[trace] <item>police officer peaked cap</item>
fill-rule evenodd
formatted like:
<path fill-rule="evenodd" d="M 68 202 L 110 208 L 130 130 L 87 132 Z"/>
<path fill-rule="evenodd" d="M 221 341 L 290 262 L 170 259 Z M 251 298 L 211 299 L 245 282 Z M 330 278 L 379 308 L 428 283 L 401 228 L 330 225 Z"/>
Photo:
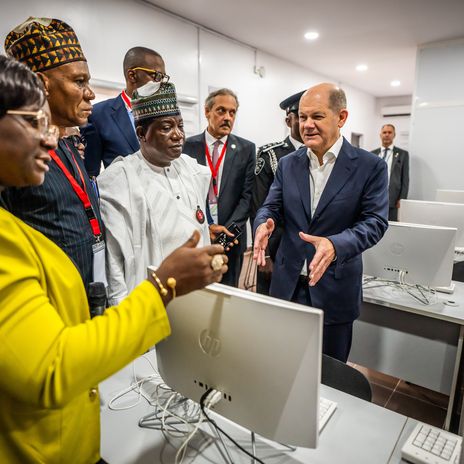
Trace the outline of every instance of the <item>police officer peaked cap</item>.
<path fill-rule="evenodd" d="M 305 91 L 302 91 L 288 97 L 282 101 L 279 105 L 281 109 L 285 110 L 287 114 L 291 112 L 297 112 L 298 110 L 299 102 L 301 97 Z"/>

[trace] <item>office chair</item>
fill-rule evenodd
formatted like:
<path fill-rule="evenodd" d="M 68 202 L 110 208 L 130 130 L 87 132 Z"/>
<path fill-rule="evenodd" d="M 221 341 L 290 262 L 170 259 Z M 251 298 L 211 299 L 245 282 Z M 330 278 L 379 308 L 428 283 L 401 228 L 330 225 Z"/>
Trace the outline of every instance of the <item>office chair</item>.
<path fill-rule="evenodd" d="M 360 372 L 354 368 L 338 360 L 323 354 L 322 357 L 321 383 L 328 386 L 344 392 L 370 402 L 372 397 L 372 393 L 370 384 L 366 377 Z"/>

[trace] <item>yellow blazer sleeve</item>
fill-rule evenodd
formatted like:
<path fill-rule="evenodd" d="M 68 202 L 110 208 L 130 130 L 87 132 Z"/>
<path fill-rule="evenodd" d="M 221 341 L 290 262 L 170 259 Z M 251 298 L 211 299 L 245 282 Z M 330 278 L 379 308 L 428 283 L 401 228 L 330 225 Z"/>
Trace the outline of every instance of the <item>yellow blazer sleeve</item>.
<path fill-rule="evenodd" d="M 94 386 L 144 352 L 151 346 L 170 334 L 170 326 L 162 300 L 153 285 L 146 281 L 139 285 L 119 306 L 110 308 L 102 316 L 89 320 L 84 320 L 88 311 L 84 289 L 79 274 L 67 257 L 56 247 L 40 234 L 54 249 L 45 262 L 28 230 L 16 222 L 0 220 L 0 326 L 0 388 L 11 396 L 23 402 L 49 408 L 60 407 L 77 395 Z M 48 266 L 58 273 L 66 273 L 63 282 L 69 281 L 70 285 L 53 285 L 42 277 Z M 53 306 L 52 301 L 66 302 L 59 308 Z M 75 319 L 76 323 L 69 323 L 68 316 Z"/>

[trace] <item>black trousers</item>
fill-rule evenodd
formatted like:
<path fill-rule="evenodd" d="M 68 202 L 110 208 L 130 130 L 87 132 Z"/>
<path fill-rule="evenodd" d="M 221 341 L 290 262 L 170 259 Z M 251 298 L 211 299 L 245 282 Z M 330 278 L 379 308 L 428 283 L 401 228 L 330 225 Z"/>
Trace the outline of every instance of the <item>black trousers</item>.
<path fill-rule="evenodd" d="M 228 270 L 223 276 L 221 283 L 230 286 L 238 288 L 239 280 L 243 262 L 243 253 L 238 246 L 233 246 L 226 254 L 228 257 Z"/>
<path fill-rule="evenodd" d="M 353 324 L 352 322 L 332 324 L 333 323 L 327 324 L 324 321 L 323 338 L 323 345 L 322 349 L 324 354 L 346 363 L 351 348 L 352 340 L 352 330 Z M 291 301 L 312 307 L 307 277 L 301 275 Z"/>
<path fill-rule="evenodd" d="M 395 207 L 391 208 L 390 206 L 389 211 L 388 219 L 391 221 L 398 221 L 398 209 Z"/>
<path fill-rule="evenodd" d="M 272 273 L 268 272 L 262 272 L 258 270 L 257 269 L 256 288 L 256 292 L 265 295 L 269 295 L 271 281 L 272 277 Z"/>

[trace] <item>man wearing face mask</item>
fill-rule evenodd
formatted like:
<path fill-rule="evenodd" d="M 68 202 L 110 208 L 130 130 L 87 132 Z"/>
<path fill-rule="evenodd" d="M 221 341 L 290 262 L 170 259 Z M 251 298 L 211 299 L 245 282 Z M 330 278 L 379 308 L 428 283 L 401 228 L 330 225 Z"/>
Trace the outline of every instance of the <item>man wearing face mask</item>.
<path fill-rule="evenodd" d="M 205 203 L 210 181 L 209 169 L 200 165 L 190 157 L 181 153 L 184 140 L 183 122 L 177 102 L 174 84 L 149 82 L 135 91 L 131 100 L 137 135 L 140 142 L 140 150 L 128 157 L 118 157 L 98 178 L 101 197 L 101 209 L 107 232 L 107 257 L 108 295 L 110 304 L 117 304 L 146 277 L 146 269 L 148 265 L 158 266 L 172 251 L 184 242 L 196 229 L 201 232 L 200 246 L 210 244 L 209 232 L 205 214 Z"/>
<path fill-rule="evenodd" d="M 44 183 L 36 187 L 14 188 L 6 189 L 2 194 L 8 208 L 12 213 L 56 243 L 71 259 L 79 271 L 87 290 L 91 281 L 105 281 L 103 226 L 100 217 L 96 193 L 85 169 L 83 161 L 72 143 L 62 137 L 56 149 L 49 152 L 52 158 Z M 78 126 L 85 124 L 92 111 L 91 101 L 96 97 L 89 86 L 90 75 L 86 60 L 75 32 L 69 25 L 57 19 L 41 18 L 30 18 L 8 34 L 5 41 L 5 50 L 8 55 L 25 64 L 40 77 L 44 85 L 51 113 L 51 123 L 59 127 L 60 134 L 64 134 L 67 127 Z"/>
<path fill-rule="evenodd" d="M 255 171 L 255 180 L 251 206 L 250 222 L 253 224 L 257 212 L 264 202 L 268 194 L 274 179 L 279 160 L 283 157 L 302 147 L 303 144 L 299 130 L 298 110 L 300 98 L 304 92 L 301 91 L 284 99 L 280 104 L 280 108 L 286 112 L 285 122 L 290 131 L 289 135 L 282 141 L 265 145 L 258 149 L 256 166 Z M 265 266 L 260 266 L 257 271 L 256 282 L 256 291 L 262 294 L 269 295 L 270 281 L 271 283 L 273 265 L 279 244 L 282 232 L 282 226 L 276 228 L 269 240 Z"/>
<path fill-rule="evenodd" d="M 239 239 L 239 243 L 232 247 L 228 253 L 229 258 L 228 271 L 223 277 L 222 283 L 228 285 L 237 287 L 243 260 L 243 254 L 247 246 L 246 231 L 246 223 L 249 217 L 251 199 L 254 179 L 255 157 L 255 144 L 245 139 L 231 134 L 239 105 L 237 97 L 230 89 L 222 88 L 209 94 L 205 102 L 205 116 L 208 121 L 208 127 L 204 132 L 187 139 L 184 146 L 184 152 L 194 158 L 201 164 L 209 167 L 212 177 L 210 188 L 208 194 L 208 218 L 212 240 L 233 223 L 237 224 L 243 232 Z M 234 236 L 228 231 L 229 236 Z"/>
<path fill-rule="evenodd" d="M 168 82 L 169 78 L 165 73 L 165 64 L 160 54 L 153 50 L 143 47 L 132 47 L 125 55 L 123 65 L 126 87 L 117 97 L 106 100 L 95 105 L 87 125 L 80 130 L 87 141 L 87 145 L 85 153 L 85 165 L 88 172 L 91 176 L 98 176 L 102 162 L 105 168 L 118 156 L 125 156 L 136 152 L 139 148 L 139 142 L 135 132 L 134 119 L 131 106 L 131 99 L 135 90 L 149 82 Z"/>

